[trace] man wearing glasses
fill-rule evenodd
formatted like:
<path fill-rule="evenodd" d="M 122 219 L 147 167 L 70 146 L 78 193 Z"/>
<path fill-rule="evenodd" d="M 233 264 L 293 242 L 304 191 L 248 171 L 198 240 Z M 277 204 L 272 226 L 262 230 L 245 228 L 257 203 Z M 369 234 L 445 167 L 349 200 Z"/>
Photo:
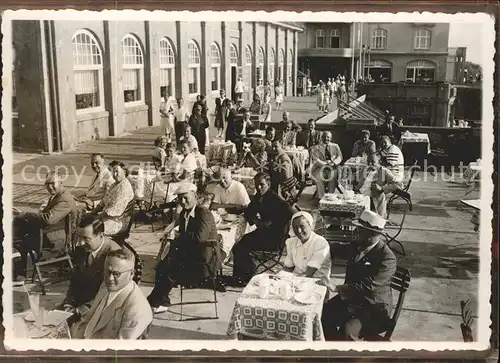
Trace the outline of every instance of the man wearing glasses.
<path fill-rule="evenodd" d="M 81 321 L 72 326 L 71 331 L 72 337 L 78 339 L 136 339 L 140 338 L 152 322 L 153 318 L 152 312 L 147 300 L 138 286 L 133 280 L 134 272 L 134 256 L 129 250 L 123 248 L 109 253 L 106 258 L 104 268 L 104 281 L 88 313 L 84 315 Z"/>

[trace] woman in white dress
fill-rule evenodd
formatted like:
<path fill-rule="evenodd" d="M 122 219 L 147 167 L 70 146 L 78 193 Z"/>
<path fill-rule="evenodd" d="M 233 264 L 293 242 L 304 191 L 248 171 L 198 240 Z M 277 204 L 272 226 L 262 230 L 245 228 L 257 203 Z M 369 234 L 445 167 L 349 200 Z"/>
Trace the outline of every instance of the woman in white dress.
<path fill-rule="evenodd" d="M 320 83 L 316 86 L 315 90 L 317 93 L 317 105 L 320 112 L 324 112 L 325 96 L 326 90 L 324 85 L 322 81 L 320 81 Z"/>
<path fill-rule="evenodd" d="M 169 95 L 165 94 L 163 101 L 161 102 L 159 111 L 161 116 L 161 128 L 163 133 L 167 138 L 167 142 L 170 142 L 172 135 L 175 135 L 174 117 L 173 113 L 175 109 L 169 100 Z"/>
<path fill-rule="evenodd" d="M 283 82 L 279 82 L 277 86 L 275 88 L 275 95 L 276 109 L 279 110 L 280 110 L 283 102 L 284 96 Z"/>
<path fill-rule="evenodd" d="M 117 161 L 113 161 L 109 164 L 115 183 L 105 195 L 97 207 L 91 212 L 97 215 L 104 221 L 105 235 L 110 236 L 116 235 L 123 227 L 122 217 L 128 204 L 134 199 L 134 192 L 130 181 L 127 179 L 128 171 L 126 167 L 122 162 Z"/>
<path fill-rule="evenodd" d="M 264 98 L 264 103 L 261 108 L 262 122 L 271 122 L 272 107 L 270 102 L 271 100 L 270 94 L 266 94 Z"/>

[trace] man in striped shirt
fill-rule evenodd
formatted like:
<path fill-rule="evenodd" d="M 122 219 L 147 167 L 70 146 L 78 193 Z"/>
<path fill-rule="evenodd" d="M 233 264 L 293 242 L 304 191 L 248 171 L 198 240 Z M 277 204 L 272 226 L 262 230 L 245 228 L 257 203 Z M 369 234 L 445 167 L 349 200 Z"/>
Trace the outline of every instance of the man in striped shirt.
<path fill-rule="evenodd" d="M 381 149 L 380 153 L 381 159 L 381 165 L 385 167 L 391 171 L 394 176 L 395 181 L 402 182 L 404 178 L 404 157 L 401 151 L 397 146 L 392 144 L 390 137 L 386 135 L 381 137 Z"/>

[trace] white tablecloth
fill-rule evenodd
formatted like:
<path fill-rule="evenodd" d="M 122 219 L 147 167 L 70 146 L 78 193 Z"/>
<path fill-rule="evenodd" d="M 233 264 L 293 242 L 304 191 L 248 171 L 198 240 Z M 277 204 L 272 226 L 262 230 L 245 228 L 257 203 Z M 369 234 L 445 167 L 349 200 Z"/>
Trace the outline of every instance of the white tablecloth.
<path fill-rule="evenodd" d="M 231 222 L 227 222 L 223 220 L 217 225 L 217 229 L 219 234 L 221 234 L 223 240 L 223 244 L 222 248 L 228 257 L 232 249 L 235 244 L 240 241 L 243 236 L 244 235 L 256 229 L 256 226 L 250 226 L 242 215 L 239 215 L 235 221 Z"/>
<path fill-rule="evenodd" d="M 327 194 L 320 200 L 319 207 L 320 211 L 346 212 L 352 212 L 355 214 L 355 218 L 359 218 L 359 217 L 364 210 L 370 210 L 370 197 L 365 195 L 357 194 L 352 203 L 342 199 L 339 197 L 333 200 L 327 199 L 333 194 Z"/>
<path fill-rule="evenodd" d="M 236 160 L 236 148 L 235 144 L 230 141 L 225 142 L 214 140 L 207 148 L 206 152 L 207 160 L 209 165 L 224 164 L 228 164 L 232 160 Z"/>
<path fill-rule="evenodd" d="M 251 195 L 255 194 L 255 186 L 253 178 L 257 173 L 258 172 L 251 168 L 243 168 L 233 171 L 233 173 L 232 178 L 240 182 L 244 185 L 247 190 L 248 194 Z"/>
<path fill-rule="evenodd" d="M 477 162 L 471 162 L 468 166 L 468 167 L 464 172 L 463 176 L 464 180 L 466 183 L 470 183 L 479 179 L 480 179 L 481 171 L 481 164 Z"/>
<path fill-rule="evenodd" d="M 398 146 L 402 149 L 403 145 L 406 143 L 426 143 L 427 145 L 427 153 L 430 154 L 431 152 L 430 141 L 427 133 L 408 133 L 406 132 L 401 134 L 401 137 Z"/>
<path fill-rule="evenodd" d="M 155 184 L 154 197 L 153 199 L 156 200 L 159 198 L 164 198 L 167 188 L 167 184 L 162 181 L 166 178 L 163 178 L 159 172 L 148 172 L 140 169 L 138 175 L 129 175 L 128 179 L 131 183 L 134 191 L 135 197 L 139 199 L 147 200 L 149 201 L 151 197 L 153 189 L 153 185 Z"/>
<path fill-rule="evenodd" d="M 28 317 L 32 317 L 32 312 L 29 310 L 24 312 L 13 315 L 14 327 L 14 336 L 17 338 L 29 338 L 34 339 L 38 338 L 51 339 L 70 339 L 70 332 L 67 320 L 72 314 L 62 311 L 55 310 L 45 312 L 44 325 L 39 329 L 31 319 L 25 319 Z"/>
<path fill-rule="evenodd" d="M 285 149 L 285 151 L 288 156 L 297 158 L 301 164 L 304 170 L 309 160 L 309 153 L 307 149 L 301 149 L 303 150 L 295 149 Z"/>

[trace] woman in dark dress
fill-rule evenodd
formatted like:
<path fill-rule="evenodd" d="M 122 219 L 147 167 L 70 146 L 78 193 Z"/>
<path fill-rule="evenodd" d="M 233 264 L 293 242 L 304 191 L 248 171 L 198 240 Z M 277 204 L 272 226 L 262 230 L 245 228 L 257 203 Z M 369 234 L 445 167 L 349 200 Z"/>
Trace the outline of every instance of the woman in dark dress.
<path fill-rule="evenodd" d="M 235 132 L 236 120 L 238 116 L 238 114 L 235 108 L 234 107 L 233 102 L 229 99 L 227 99 L 223 102 L 225 102 L 225 107 L 226 117 L 225 117 L 227 124 L 226 129 L 225 140 L 235 142 Z"/>
<path fill-rule="evenodd" d="M 222 137 L 222 132 L 223 134 L 225 116 L 226 112 L 225 105 L 225 99 L 226 99 L 224 90 L 220 90 L 220 97 L 216 98 L 215 101 L 215 113 L 214 111 L 215 119 L 215 125 L 214 125 L 217 129 L 218 130 L 218 134 L 217 136 L 218 138 Z"/>
<path fill-rule="evenodd" d="M 196 139 L 198 143 L 199 153 L 204 154 L 205 153 L 206 135 L 206 130 L 209 126 L 209 124 L 207 116 L 202 114 L 202 105 L 196 105 L 194 108 L 194 113 L 190 117 L 189 122 L 189 126 L 191 126 L 191 133 Z"/>

